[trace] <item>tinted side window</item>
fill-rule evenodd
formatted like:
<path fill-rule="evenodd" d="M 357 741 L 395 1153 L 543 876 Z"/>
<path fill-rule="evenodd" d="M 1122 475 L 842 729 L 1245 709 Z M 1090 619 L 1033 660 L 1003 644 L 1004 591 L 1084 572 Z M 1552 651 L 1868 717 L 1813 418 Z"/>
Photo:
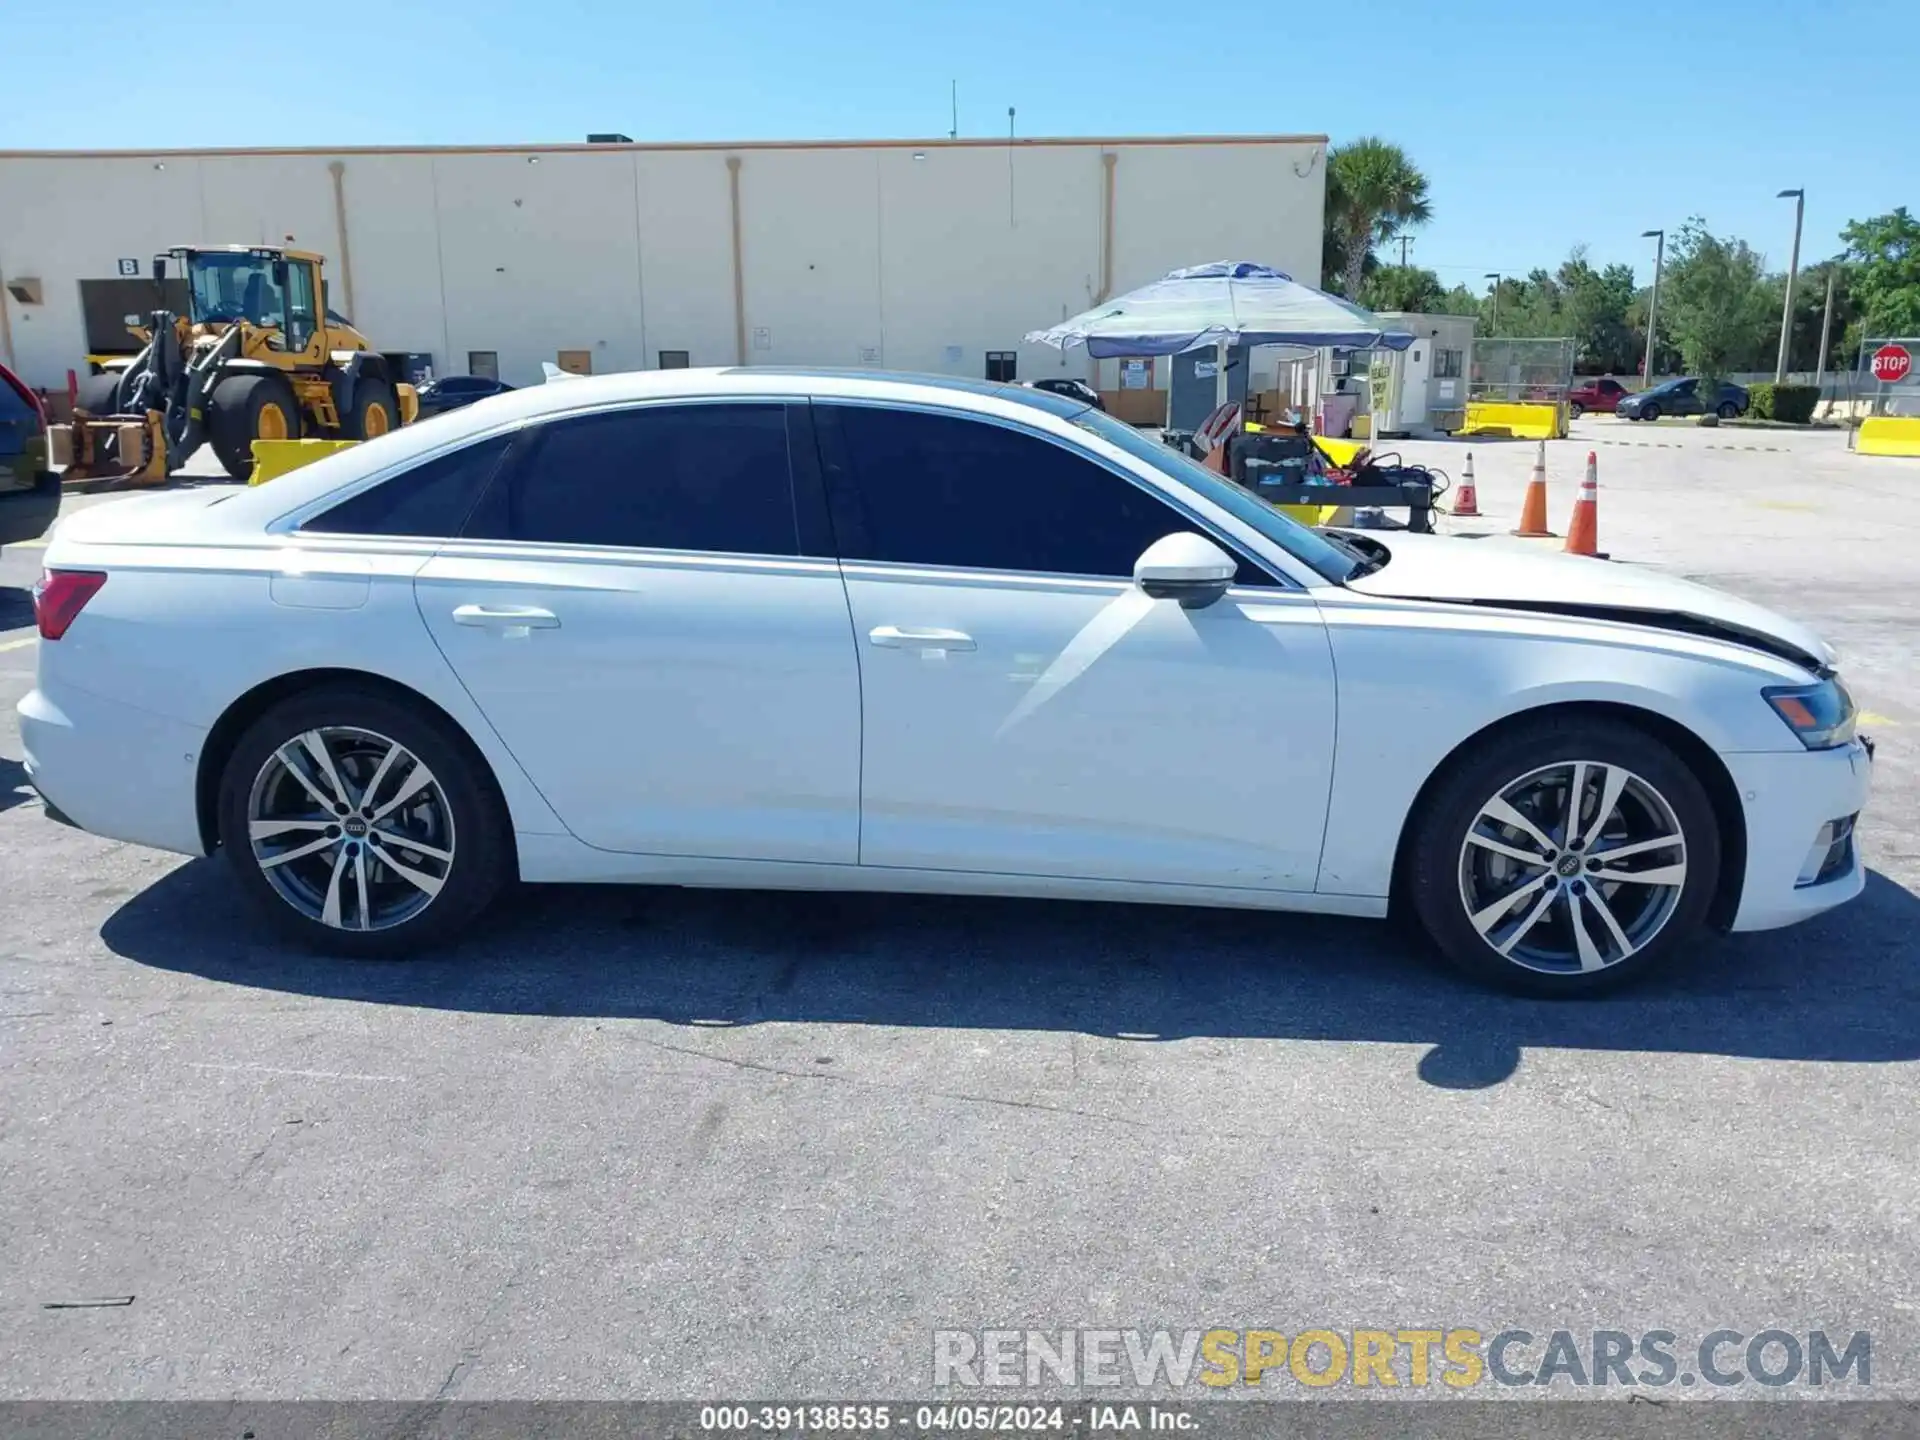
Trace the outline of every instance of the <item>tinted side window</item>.
<path fill-rule="evenodd" d="M 1135 561 L 1150 544 L 1168 534 L 1197 529 L 1192 522 L 1141 488 L 1051 441 L 974 419 L 876 407 L 831 406 L 845 454 L 842 463 L 829 466 L 844 553 L 850 558 L 979 569 L 1131 578 Z M 1273 583 L 1242 562 L 1242 583 Z"/>
<path fill-rule="evenodd" d="M 495 437 L 427 461 L 349 499 L 304 523 L 302 531 L 341 534 L 434 537 L 456 537 L 509 447 L 510 437 Z"/>
<path fill-rule="evenodd" d="M 799 554 L 784 407 L 767 403 L 714 403 L 639 408 L 553 421 L 527 433 L 538 440 L 518 456 L 504 480 L 502 503 L 490 501 L 468 526 L 469 536 L 538 542 L 753 554 Z"/>

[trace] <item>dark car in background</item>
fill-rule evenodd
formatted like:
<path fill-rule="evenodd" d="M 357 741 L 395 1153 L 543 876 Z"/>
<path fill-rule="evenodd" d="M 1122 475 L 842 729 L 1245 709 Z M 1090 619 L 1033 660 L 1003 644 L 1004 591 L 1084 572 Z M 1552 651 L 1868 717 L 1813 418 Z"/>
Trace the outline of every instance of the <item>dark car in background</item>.
<path fill-rule="evenodd" d="M 1575 419 L 1589 412 L 1608 414 L 1615 413 L 1616 407 L 1633 393 L 1612 377 L 1583 377 L 1568 390 L 1566 397 L 1569 413 Z"/>
<path fill-rule="evenodd" d="M 1102 411 L 1106 408 L 1097 391 L 1085 381 L 1077 378 L 1049 377 L 1028 382 L 1029 387 L 1068 398 L 1081 401 Z"/>
<path fill-rule="evenodd" d="M 457 409 L 495 395 L 510 392 L 514 387 L 492 378 L 470 375 L 457 375 L 433 379 L 418 388 L 419 412 L 421 417 Z"/>
<path fill-rule="evenodd" d="M 0 364 L 0 547 L 38 538 L 50 527 L 60 507 L 61 490 L 58 476 L 48 468 L 48 437 L 46 416 L 38 396 L 4 366 Z"/>
<path fill-rule="evenodd" d="M 1699 390 L 1699 380 L 1693 376 L 1671 380 L 1629 397 L 1619 403 L 1616 412 L 1621 418 L 1633 420 L 1655 420 L 1665 416 L 1685 416 L 1705 414 L 1710 408 L 1722 418 L 1730 419 L 1745 413 L 1749 404 L 1748 391 L 1728 381 L 1721 385 L 1713 405 L 1709 408 Z"/>

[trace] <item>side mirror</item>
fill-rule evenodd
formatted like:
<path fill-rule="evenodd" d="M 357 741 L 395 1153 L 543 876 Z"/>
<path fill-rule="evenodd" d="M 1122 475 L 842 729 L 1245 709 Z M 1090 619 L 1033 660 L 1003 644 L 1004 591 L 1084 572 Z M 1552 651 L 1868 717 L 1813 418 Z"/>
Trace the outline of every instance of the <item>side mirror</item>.
<path fill-rule="evenodd" d="M 167 258 L 163 256 L 154 256 L 152 263 L 151 272 L 153 281 L 156 285 L 164 283 L 167 273 Z"/>
<path fill-rule="evenodd" d="M 276 287 L 284 291 L 289 282 L 289 263 L 283 259 L 272 262 L 271 269 L 271 274 Z"/>
<path fill-rule="evenodd" d="M 1237 575 L 1237 562 L 1211 541 L 1193 532 L 1178 532 L 1154 542 L 1135 562 L 1134 584 L 1152 599 L 1176 599 L 1184 609 L 1202 609 L 1221 599 Z"/>

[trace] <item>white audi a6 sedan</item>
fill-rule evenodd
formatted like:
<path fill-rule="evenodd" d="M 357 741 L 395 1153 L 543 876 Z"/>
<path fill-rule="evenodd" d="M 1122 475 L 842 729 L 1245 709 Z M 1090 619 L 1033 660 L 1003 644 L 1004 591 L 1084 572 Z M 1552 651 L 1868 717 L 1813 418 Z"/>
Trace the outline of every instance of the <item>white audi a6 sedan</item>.
<path fill-rule="evenodd" d="M 1479 975 L 1540 993 L 1592 992 L 1681 954 L 1703 926 L 1757 931 L 1813 916 L 1863 888 L 1853 832 L 1871 766 L 1829 649 L 1799 624 L 1719 592 L 1623 565 L 1522 550 L 1509 540 L 1315 532 L 1092 407 L 1032 389 L 878 374 L 737 369 L 617 375 L 514 392 L 383 437 L 256 489 L 171 493 L 84 510 L 58 526 L 38 591 L 38 686 L 19 706 L 28 773 L 52 815 L 107 837 L 194 855 L 224 851 L 242 888 L 307 942 L 357 956 L 412 952 L 466 928 L 509 880 L 914 891 L 1188 903 L 1377 916 L 1406 905 L 1449 958 Z"/>

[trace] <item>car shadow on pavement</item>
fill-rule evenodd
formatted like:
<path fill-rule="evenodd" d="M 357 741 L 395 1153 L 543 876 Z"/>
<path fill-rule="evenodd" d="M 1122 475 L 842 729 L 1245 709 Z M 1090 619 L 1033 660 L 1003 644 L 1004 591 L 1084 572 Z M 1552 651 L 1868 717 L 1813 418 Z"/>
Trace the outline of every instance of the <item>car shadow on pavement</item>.
<path fill-rule="evenodd" d="M 34 622 L 34 615 L 31 591 L 23 587 L 0 585 L 0 633 L 31 626 Z"/>
<path fill-rule="evenodd" d="M 0 754 L 0 813 L 38 798 L 28 784 L 25 766 L 21 762 Z"/>
<path fill-rule="evenodd" d="M 398 963 L 341 961 L 288 948 L 249 910 L 214 860 L 179 866 L 109 916 L 100 933 L 112 952 L 140 964 L 238 986 L 373 1003 L 488 1013 L 646 1019 L 706 1028 L 784 1022 L 1063 1031 L 1145 1040 L 1211 1037 L 1370 1041 L 1430 1045 L 1418 1073 L 1433 1086 L 1475 1090 L 1510 1078 L 1527 1047 L 1694 1053 L 1773 1059 L 1880 1062 L 1920 1059 L 1920 898 L 1875 872 L 1860 900 L 1791 930 L 1714 939 L 1672 972 L 1617 996 L 1582 1002 L 1533 1001 L 1490 992 L 1453 977 L 1418 939 L 1378 922 L 1214 909 L 936 897 L 576 886 L 522 887 L 472 939 L 429 959 Z"/>

